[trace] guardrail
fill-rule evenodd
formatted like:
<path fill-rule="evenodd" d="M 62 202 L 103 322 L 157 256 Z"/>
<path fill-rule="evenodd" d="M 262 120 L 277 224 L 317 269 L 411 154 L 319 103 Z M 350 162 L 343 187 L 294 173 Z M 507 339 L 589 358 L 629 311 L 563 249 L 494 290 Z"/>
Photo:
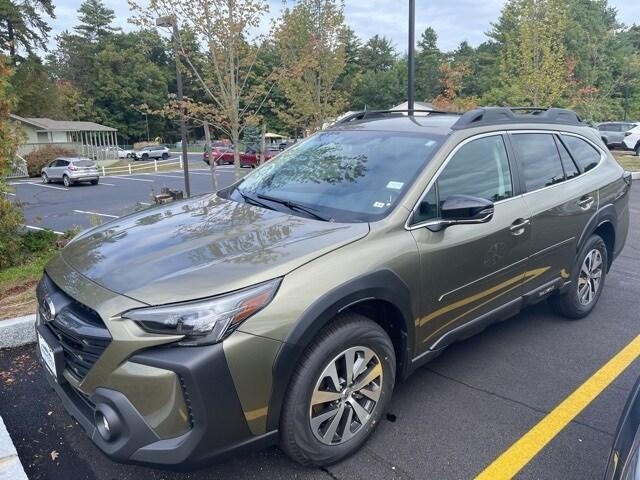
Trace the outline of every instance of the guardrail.
<path fill-rule="evenodd" d="M 18 178 L 29 177 L 28 173 L 27 164 L 26 160 L 18 154 L 15 155 L 11 162 L 7 178 Z"/>
<path fill-rule="evenodd" d="M 179 168 L 183 168 L 183 161 L 181 156 L 178 160 L 171 159 L 163 160 L 153 160 L 153 163 L 147 161 L 140 165 L 136 164 L 132 165 L 130 162 L 127 166 L 111 167 L 100 167 L 103 176 L 118 175 L 131 175 L 138 172 L 144 173 L 147 172 L 158 172 L 158 167 L 174 165 L 179 166 Z"/>

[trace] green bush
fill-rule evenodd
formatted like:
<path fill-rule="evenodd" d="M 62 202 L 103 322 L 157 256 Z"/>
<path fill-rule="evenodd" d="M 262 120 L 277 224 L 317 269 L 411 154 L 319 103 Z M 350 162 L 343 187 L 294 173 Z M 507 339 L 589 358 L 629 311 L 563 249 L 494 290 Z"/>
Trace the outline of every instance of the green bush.
<path fill-rule="evenodd" d="M 25 159 L 27 163 L 28 173 L 30 177 L 35 177 L 40 176 L 42 167 L 58 157 L 73 157 L 79 154 L 73 149 L 51 145 L 47 145 L 25 155 Z"/>
<path fill-rule="evenodd" d="M 21 242 L 25 253 L 30 254 L 36 254 L 45 253 L 56 249 L 58 239 L 58 235 L 50 230 L 44 230 L 40 231 L 29 231 L 21 236 Z"/>
<path fill-rule="evenodd" d="M 22 256 L 23 245 L 19 233 L 18 233 L 23 221 L 22 212 L 9 201 L 0 197 L 0 269 L 6 268 L 19 262 Z"/>

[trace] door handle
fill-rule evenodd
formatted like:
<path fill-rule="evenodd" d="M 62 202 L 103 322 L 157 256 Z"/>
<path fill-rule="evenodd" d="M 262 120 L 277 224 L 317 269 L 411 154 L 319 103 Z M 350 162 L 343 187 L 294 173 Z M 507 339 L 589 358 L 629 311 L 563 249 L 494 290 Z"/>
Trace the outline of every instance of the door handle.
<path fill-rule="evenodd" d="M 531 219 L 526 219 L 520 218 L 513 222 L 511 226 L 509 228 L 511 232 L 514 236 L 518 236 L 524 233 L 526 227 L 531 223 Z"/>
<path fill-rule="evenodd" d="M 594 198 L 590 196 L 582 199 L 578 201 L 578 205 L 581 209 L 585 210 L 589 210 L 593 204 L 594 202 Z"/>

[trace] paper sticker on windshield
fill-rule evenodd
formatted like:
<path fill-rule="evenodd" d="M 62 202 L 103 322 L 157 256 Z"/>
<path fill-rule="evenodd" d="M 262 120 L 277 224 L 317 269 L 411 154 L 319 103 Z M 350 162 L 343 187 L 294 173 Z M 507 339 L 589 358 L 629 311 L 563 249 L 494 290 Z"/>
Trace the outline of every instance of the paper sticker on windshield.
<path fill-rule="evenodd" d="M 425 142 L 425 146 L 428 147 L 432 147 L 436 142 L 435 140 L 428 140 Z"/>
<path fill-rule="evenodd" d="M 387 189 L 400 190 L 401 190 L 404 184 L 403 182 L 393 181 L 389 181 L 387 185 L 386 186 Z"/>
<path fill-rule="evenodd" d="M 373 205 L 373 207 L 378 208 L 383 208 L 385 207 L 385 203 L 383 202 L 375 202 Z"/>

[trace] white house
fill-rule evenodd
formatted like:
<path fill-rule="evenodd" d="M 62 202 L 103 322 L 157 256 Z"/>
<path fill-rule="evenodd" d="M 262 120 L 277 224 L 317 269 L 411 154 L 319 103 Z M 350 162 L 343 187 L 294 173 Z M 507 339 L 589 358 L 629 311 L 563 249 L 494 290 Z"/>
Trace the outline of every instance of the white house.
<path fill-rule="evenodd" d="M 117 157 L 117 129 L 91 122 L 54 120 L 46 118 L 26 118 L 11 114 L 10 118 L 15 127 L 19 128 L 25 136 L 24 142 L 18 147 L 18 155 L 22 156 L 44 145 L 56 145 L 76 149 L 79 155 L 87 156 L 98 159 L 106 159 L 113 156 Z"/>

